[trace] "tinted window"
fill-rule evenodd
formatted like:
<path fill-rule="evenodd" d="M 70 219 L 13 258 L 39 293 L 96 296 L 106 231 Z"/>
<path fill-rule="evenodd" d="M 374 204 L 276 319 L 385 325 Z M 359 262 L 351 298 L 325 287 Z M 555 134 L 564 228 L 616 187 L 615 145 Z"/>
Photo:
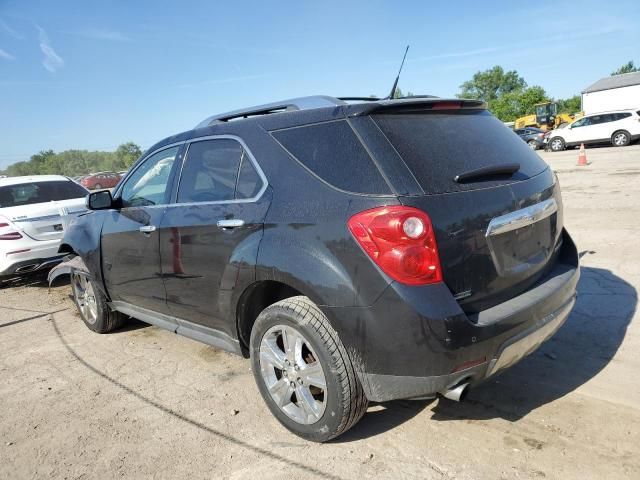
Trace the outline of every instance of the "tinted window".
<path fill-rule="evenodd" d="M 121 196 L 123 207 L 134 207 L 156 205 L 165 203 L 165 196 L 170 175 L 179 147 L 173 147 L 159 152 L 146 159 L 142 165 L 134 171 L 132 175 L 127 179 L 123 186 Z"/>
<path fill-rule="evenodd" d="M 485 186 L 489 182 L 522 180 L 538 174 L 546 168 L 546 164 L 521 139 L 514 135 L 498 120 L 486 111 L 463 111 L 455 113 L 396 114 L 373 115 L 375 120 L 383 132 L 399 153 L 427 193 L 440 193 L 452 191 L 468 190 Z M 460 174 L 481 168 L 514 162 L 520 163 L 520 169 L 512 178 L 504 179 L 489 178 L 485 182 L 465 184 L 454 182 L 454 177 Z"/>
<path fill-rule="evenodd" d="M 629 112 L 622 112 L 613 114 L 614 116 L 614 120 L 620 120 L 626 118 L 631 117 L 632 114 Z"/>
<path fill-rule="evenodd" d="M 242 147 L 237 141 L 229 139 L 218 139 L 191 143 L 182 173 L 178 193 L 178 203 L 195 202 L 234 200 L 234 195 L 240 162 L 243 151 Z"/>
<path fill-rule="evenodd" d="M 348 123 L 343 120 L 304 126 L 277 131 L 272 134 L 296 159 L 318 176 L 328 183 L 340 189 L 352 192 L 365 193 L 390 193 L 389 188 L 363 146 Z"/>
<path fill-rule="evenodd" d="M 236 188 L 236 192 L 235 199 L 246 199 L 255 197 L 262 187 L 262 181 L 245 151 L 242 157 L 241 165 Z"/>
<path fill-rule="evenodd" d="M 61 180 L 61 181 L 34 182 L 0 187 L 0 208 L 19 206 L 54 201 L 58 201 L 85 197 L 88 192 L 82 187 L 74 182 Z"/>

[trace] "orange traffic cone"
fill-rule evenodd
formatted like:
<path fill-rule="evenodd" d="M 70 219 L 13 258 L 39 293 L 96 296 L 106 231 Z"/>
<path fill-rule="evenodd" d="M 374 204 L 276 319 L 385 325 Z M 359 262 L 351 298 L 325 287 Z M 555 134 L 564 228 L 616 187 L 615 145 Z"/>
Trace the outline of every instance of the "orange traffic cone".
<path fill-rule="evenodd" d="M 583 142 L 582 144 L 581 142 L 578 160 L 577 166 L 584 166 L 588 165 L 585 149 Z"/>

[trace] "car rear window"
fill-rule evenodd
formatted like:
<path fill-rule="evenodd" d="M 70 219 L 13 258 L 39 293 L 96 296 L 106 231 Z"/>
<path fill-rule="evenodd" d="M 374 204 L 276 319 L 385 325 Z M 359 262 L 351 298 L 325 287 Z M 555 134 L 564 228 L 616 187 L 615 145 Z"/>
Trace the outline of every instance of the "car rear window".
<path fill-rule="evenodd" d="M 309 170 L 326 182 L 339 189 L 351 192 L 370 194 L 387 194 L 391 193 L 388 186 L 371 158 L 347 121 L 341 120 L 292 128 L 271 132 L 275 139 L 292 155 Z"/>
<path fill-rule="evenodd" d="M 546 167 L 544 161 L 496 118 L 486 110 L 433 113 L 403 114 L 381 114 L 372 116 L 382 131 L 401 156 L 426 193 L 441 193 L 477 189 L 526 179 L 541 173 Z M 487 177 L 472 183 L 457 183 L 453 180 L 457 175 L 477 169 L 518 162 L 520 170 L 510 178 Z"/>
<path fill-rule="evenodd" d="M 82 187 L 73 181 L 61 181 L 32 182 L 5 186 L 0 187 L 0 208 L 12 207 L 40 203 L 86 197 L 88 192 Z"/>

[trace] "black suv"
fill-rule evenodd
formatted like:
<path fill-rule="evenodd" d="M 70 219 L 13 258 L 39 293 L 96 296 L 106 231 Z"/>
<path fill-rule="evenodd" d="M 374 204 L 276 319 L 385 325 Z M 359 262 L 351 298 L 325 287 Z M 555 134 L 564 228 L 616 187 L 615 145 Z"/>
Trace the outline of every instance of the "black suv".
<path fill-rule="evenodd" d="M 211 117 L 192 130 L 167 138 L 149 149 L 114 190 L 91 193 L 86 201 L 90 212 L 78 218 L 67 231 L 61 249 L 73 258 L 51 274 L 70 273 L 75 301 L 88 328 L 104 334 L 118 327 L 129 316 L 249 358 L 257 385 L 270 410 L 285 427 L 308 440 L 326 441 L 343 433 L 361 419 L 370 401 L 443 397 L 460 400 L 469 387 L 511 365 L 535 349 L 564 323 L 574 303 L 579 272 L 577 251 L 563 224 L 560 190 L 554 174 L 544 162 L 477 101 L 424 98 L 350 103 L 331 97 L 306 97 Z"/>

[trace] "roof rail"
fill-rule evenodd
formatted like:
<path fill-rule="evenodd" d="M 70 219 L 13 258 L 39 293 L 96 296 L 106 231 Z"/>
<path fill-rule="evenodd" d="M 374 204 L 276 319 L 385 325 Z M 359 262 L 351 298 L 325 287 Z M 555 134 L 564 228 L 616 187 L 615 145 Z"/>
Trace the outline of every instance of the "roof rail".
<path fill-rule="evenodd" d="M 211 116 L 198 124 L 195 128 L 202 128 L 216 123 L 225 122 L 235 119 L 243 118 L 247 118 L 251 116 L 263 115 L 287 111 L 295 111 L 326 107 L 346 105 L 346 102 L 340 99 L 328 96 L 307 96 L 256 106 L 246 108 Z"/>

